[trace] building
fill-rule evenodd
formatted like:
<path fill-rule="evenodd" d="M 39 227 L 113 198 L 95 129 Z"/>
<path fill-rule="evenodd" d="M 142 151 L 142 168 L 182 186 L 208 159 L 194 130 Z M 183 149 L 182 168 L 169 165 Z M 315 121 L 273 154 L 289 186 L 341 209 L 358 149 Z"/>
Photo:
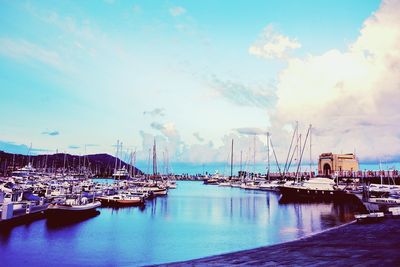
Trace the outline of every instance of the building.
<path fill-rule="evenodd" d="M 318 175 L 329 176 L 334 172 L 339 171 L 337 172 L 344 171 L 359 171 L 359 165 L 358 160 L 354 153 L 343 154 L 323 153 L 319 156 L 318 167 Z"/>

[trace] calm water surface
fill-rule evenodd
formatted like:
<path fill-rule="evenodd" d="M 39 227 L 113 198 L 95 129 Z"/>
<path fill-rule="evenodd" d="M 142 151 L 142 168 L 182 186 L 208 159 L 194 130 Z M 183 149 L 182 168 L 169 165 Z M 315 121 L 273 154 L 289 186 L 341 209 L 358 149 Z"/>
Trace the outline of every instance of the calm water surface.
<path fill-rule="evenodd" d="M 279 195 L 275 193 L 242 190 L 238 188 L 223 187 L 204 185 L 200 182 L 192 182 L 180 181 L 177 189 L 169 190 L 169 196 L 148 201 L 145 208 L 136 207 L 115 209 L 109 208 L 99 208 L 100 214 L 84 220 L 63 225 L 53 224 L 44 219 L 0 231 L 0 252 L 1 266 L 134 266 L 184 260 L 279 243 L 291 240 L 338 225 L 353 219 L 352 208 L 348 206 L 335 204 L 319 204 L 303 203 L 279 204 Z"/>

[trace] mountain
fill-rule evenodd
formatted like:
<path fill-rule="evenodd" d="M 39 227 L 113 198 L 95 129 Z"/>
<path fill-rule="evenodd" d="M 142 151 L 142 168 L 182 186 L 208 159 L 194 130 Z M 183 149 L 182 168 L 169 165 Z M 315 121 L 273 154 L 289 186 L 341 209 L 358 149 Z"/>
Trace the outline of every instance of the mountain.
<path fill-rule="evenodd" d="M 79 169 L 88 168 L 98 177 L 110 177 L 114 171 L 116 159 L 115 157 L 108 154 L 97 154 L 80 156 L 60 153 L 49 155 L 35 155 L 29 156 L 25 155 L 8 153 L 0 150 L 0 175 L 9 174 L 11 171 L 24 166 L 30 162 L 36 169 L 43 169 L 45 168 L 49 171 L 59 169 L 64 167 L 64 160 L 65 162 L 65 168 L 69 170 L 78 172 Z M 129 164 L 118 159 L 118 165 L 124 166 L 129 170 Z M 143 172 L 135 167 L 132 171 L 138 174 L 143 174 Z"/>

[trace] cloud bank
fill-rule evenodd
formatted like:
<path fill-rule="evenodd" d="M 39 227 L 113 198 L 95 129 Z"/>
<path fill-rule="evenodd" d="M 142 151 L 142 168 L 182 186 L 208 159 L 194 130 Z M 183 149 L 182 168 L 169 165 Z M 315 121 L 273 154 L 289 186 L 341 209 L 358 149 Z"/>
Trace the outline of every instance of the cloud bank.
<path fill-rule="evenodd" d="M 315 127 L 314 131 L 316 135 L 314 145 L 316 154 L 324 151 L 345 152 L 352 152 L 356 150 L 359 157 L 364 160 L 391 159 L 400 153 L 400 128 L 398 124 L 400 117 L 400 107 L 398 103 L 400 96 L 400 17 L 398 12 L 400 8 L 400 1 L 388 0 L 382 3 L 379 9 L 365 21 L 357 39 L 349 45 L 347 51 L 330 50 L 320 55 L 310 55 L 305 58 L 288 58 L 288 65 L 279 75 L 277 86 L 277 101 L 275 110 L 271 117 L 273 133 L 284 136 L 282 128 L 288 124 L 298 119 L 303 126 L 312 123 Z M 281 138 L 281 144 L 287 143 L 287 138 Z"/>

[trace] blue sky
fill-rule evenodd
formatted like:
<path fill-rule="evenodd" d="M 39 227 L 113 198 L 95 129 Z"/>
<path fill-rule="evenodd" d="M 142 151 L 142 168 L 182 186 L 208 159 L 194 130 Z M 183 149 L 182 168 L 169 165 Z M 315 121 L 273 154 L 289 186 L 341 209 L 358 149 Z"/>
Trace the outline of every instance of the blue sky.
<path fill-rule="evenodd" d="M 365 48 L 363 40 L 374 33 L 374 27 L 388 28 L 388 22 L 398 26 L 387 12 L 399 2 L 388 0 L 386 9 L 382 8 L 381 1 L 370 0 L 346 1 L 104 1 L 2 1 L 0 12 L 0 110 L 1 116 L 0 131 L 1 149 L 12 150 L 14 146 L 33 144 L 33 148 L 84 154 L 85 146 L 88 153 L 106 152 L 113 153 L 116 140 L 122 140 L 126 149 L 137 150 L 139 159 L 144 160 L 155 136 L 162 152 L 168 149 L 171 161 L 192 162 L 224 161 L 229 150 L 229 140 L 234 137 L 240 150 L 254 149 L 253 132 L 271 131 L 276 137 L 277 148 L 283 156 L 290 135 L 288 131 L 294 121 L 299 120 L 305 130 L 309 123 L 316 124 L 317 140 L 325 145 L 316 146 L 315 154 L 328 150 L 360 151 L 365 158 L 371 159 L 375 156 L 368 148 L 348 140 L 358 135 L 337 140 L 338 133 L 329 133 L 328 115 L 320 116 L 313 122 L 315 116 L 295 110 L 287 110 L 291 91 L 303 92 L 302 88 L 285 89 L 287 83 L 297 85 L 291 77 L 327 76 L 332 67 L 324 73 L 293 74 L 297 66 L 305 65 L 305 69 L 325 61 L 322 70 L 331 62 L 339 69 L 348 63 L 347 58 L 354 62 L 355 49 L 365 51 L 379 48 Z M 320 83 L 305 83 L 304 95 L 317 96 L 326 100 L 332 96 L 307 89 L 319 90 Z M 265 136 L 259 134 L 256 147 L 259 162 L 265 159 Z M 346 115 L 339 125 L 359 125 L 364 119 L 378 116 L 380 112 L 352 121 Z M 342 74 L 333 84 L 357 86 L 344 78 Z M 314 108 L 317 98 L 311 103 L 304 101 L 295 105 Z M 380 24 L 370 26 L 374 16 L 378 16 Z M 327 110 L 317 106 L 316 114 L 326 114 Z M 386 157 L 395 156 L 392 151 L 378 156 Z M 391 137 L 395 138 L 397 129 L 392 129 Z M 391 46 L 383 47 L 379 51 L 387 51 Z M 303 99 L 294 93 L 293 98 Z M 363 135 L 358 128 L 353 131 Z M 346 99 L 353 99 L 351 95 L 346 95 Z M 336 99 L 339 104 L 344 99 Z"/>

